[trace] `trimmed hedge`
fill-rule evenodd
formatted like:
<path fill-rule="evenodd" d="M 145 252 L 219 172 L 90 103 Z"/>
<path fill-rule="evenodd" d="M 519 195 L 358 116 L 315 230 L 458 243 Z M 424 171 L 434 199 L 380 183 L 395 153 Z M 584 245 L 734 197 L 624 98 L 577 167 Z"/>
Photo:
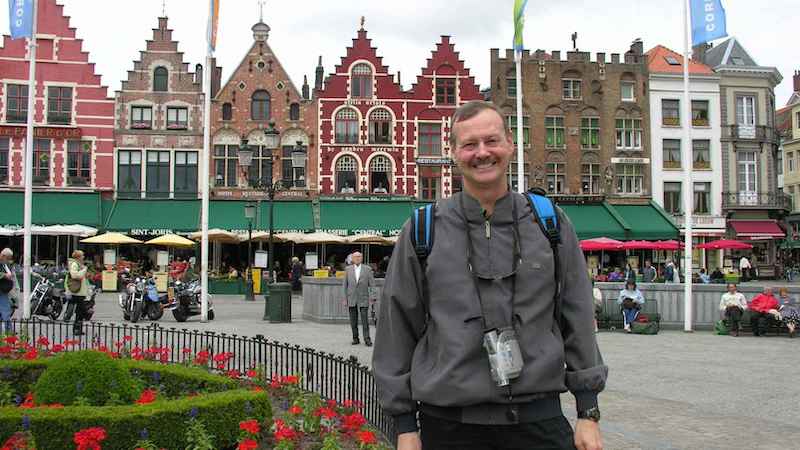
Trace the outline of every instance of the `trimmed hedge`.
<path fill-rule="evenodd" d="M 0 407 L 0 439 L 4 440 L 22 429 L 23 416 L 29 416 L 30 429 L 37 443 L 45 445 L 48 450 L 72 450 L 76 447 L 72 440 L 74 432 L 91 427 L 103 427 L 107 433 L 107 439 L 102 443 L 103 448 L 118 449 L 131 449 L 140 440 L 141 432 L 146 429 L 150 440 L 160 448 L 181 449 L 186 447 L 185 434 L 185 422 L 189 420 L 194 409 L 197 419 L 203 422 L 210 433 L 214 435 L 215 449 L 235 446 L 239 433 L 239 422 L 250 418 L 271 421 L 271 408 L 267 393 L 241 389 L 231 391 L 214 393 L 196 397 L 158 401 L 144 405 L 135 405 L 100 407 L 73 406 L 60 409 L 43 408 L 25 409 L 14 407 Z"/>
<path fill-rule="evenodd" d="M 73 405 L 79 397 L 85 398 L 91 406 L 104 406 L 113 396 L 126 405 L 135 401 L 142 389 L 139 381 L 132 376 L 129 369 L 108 355 L 97 351 L 81 351 L 65 353 L 50 359 L 47 369 L 41 375 L 34 386 L 33 390 L 36 401 L 45 404 L 58 403 L 64 405 Z"/>

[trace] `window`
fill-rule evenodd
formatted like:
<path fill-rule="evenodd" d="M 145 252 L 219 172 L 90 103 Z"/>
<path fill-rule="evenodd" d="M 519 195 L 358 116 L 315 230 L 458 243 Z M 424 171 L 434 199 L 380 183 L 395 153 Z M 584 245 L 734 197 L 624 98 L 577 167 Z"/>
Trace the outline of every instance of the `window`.
<path fill-rule="evenodd" d="M 65 87 L 52 86 L 48 88 L 48 108 L 47 123 L 52 124 L 68 125 L 71 123 L 72 101 L 72 88 Z"/>
<path fill-rule="evenodd" d="M 800 128 L 800 112 L 797 112 L 796 115 L 796 126 L 799 130 Z"/>
<path fill-rule="evenodd" d="M 6 87 L 6 111 L 5 120 L 9 123 L 25 123 L 27 120 L 28 86 L 19 84 L 8 84 Z"/>
<path fill-rule="evenodd" d="M 238 145 L 215 145 L 214 150 L 215 186 L 220 187 L 236 187 L 238 184 L 237 174 L 238 164 Z"/>
<path fill-rule="evenodd" d="M 152 107 L 148 106 L 131 106 L 131 129 L 152 129 Z"/>
<path fill-rule="evenodd" d="M 581 165 L 581 194 L 600 194 L 600 189 L 601 178 L 600 173 L 600 165 L 595 163 L 587 163 Z"/>
<path fill-rule="evenodd" d="M 673 56 L 669 55 L 664 57 L 665 61 L 670 65 L 675 66 L 679 66 L 682 64 Z"/>
<path fill-rule="evenodd" d="M 691 104 L 692 108 L 692 125 L 696 127 L 706 127 L 710 125 L 709 116 L 709 102 L 706 100 L 692 100 Z"/>
<path fill-rule="evenodd" d="M 117 190 L 119 196 L 126 197 L 139 197 L 141 189 L 141 151 L 118 151 L 118 171 Z"/>
<path fill-rule="evenodd" d="M 463 178 L 461 173 L 456 166 L 453 166 L 452 171 L 451 194 L 452 195 L 463 191 Z"/>
<path fill-rule="evenodd" d="M 517 165 L 514 160 L 509 166 L 507 175 L 509 188 L 512 192 L 518 192 L 518 174 Z M 529 163 L 525 162 L 523 165 L 523 181 L 526 189 L 530 187 L 529 179 L 530 167 Z"/>
<path fill-rule="evenodd" d="M 617 164 L 617 193 L 622 194 L 643 194 L 643 173 L 642 166 L 638 164 Z"/>
<path fill-rule="evenodd" d="M 34 142 L 33 165 L 33 174 L 32 178 L 33 184 L 40 185 L 49 185 L 50 179 L 50 159 L 51 141 L 48 139 L 35 139 Z"/>
<path fill-rule="evenodd" d="M 553 194 L 563 194 L 566 190 L 566 182 L 565 163 L 546 163 L 547 192 Z"/>
<path fill-rule="evenodd" d="M 667 126 L 681 126 L 680 117 L 680 101 L 673 99 L 662 99 L 662 125 Z"/>
<path fill-rule="evenodd" d="M 754 196 L 750 195 L 757 193 L 757 152 L 751 151 L 743 151 L 738 153 L 738 180 L 737 184 L 740 192 L 740 196 L 744 195 L 747 199 L 745 200 L 753 200 Z M 756 196 L 754 200 L 758 200 Z"/>
<path fill-rule="evenodd" d="M 509 115 L 507 118 L 508 129 L 509 128 L 512 135 L 512 140 L 515 145 L 517 144 L 517 115 Z M 523 146 L 530 146 L 530 117 L 526 116 L 523 116 Z"/>
<path fill-rule="evenodd" d="M 188 126 L 188 109 L 185 107 L 167 107 L 167 129 L 172 130 L 186 130 Z"/>
<path fill-rule="evenodd" d="M 566 100 L 579 100 L 582 98 L 581 89 L 581 80 L 573 79 L 562 79 L 562 98 Z"/>
<path fill-rule="evenodd" d="M 258 121 L 269 121 L 271 116 L 270 103 L 270 96 L 268 92 L 264 90 L 259 90 L 254 92 L 251 99 L 251 120 Z"/>
<path fill-rule="evenodd" d="M 88 141 L 83 141 L 71 140 L 67 142 L 68 156 L 68 185 L 89 185 L 91 180 L 92 143 Z"/>
<path fill-rule="evenodd" d="M 300 105 L 297 103 L 293 103 L 290 105 L 289 114 L 289 120 L 296 121 L 300 120 Z"/>
<path fill-rule="evenodd" d="M 158 67 L 154 69 L 153 80 L 153 91 L 158 92 L 168 92 L 168 70 L 164 67 Z"/>
<path fill-rule="evenodd" d="M 581 119 L 581 147 L 584 149 L 600 149 L 599 136 L 600 131 L 599 122 L 599 118 L 595 117 L 585 117 Z"/>
<path fill-rule="evenodd" d="M 622 81 L 620 86 L 621 90 L 621 97 L 622 101 L 629 101 L 631 102 L 636 101 L 635 94 L 635 83 L 631 81 Z"/>
<path fill-rule="evenodd" d="M 10 138 L 0 138 L 0 185 L 8 184 L 9 174 L 9 162 Z"/>
<path fill-rule="evenodd" d="M 371 144 L 391 144 L 391 125 L 392 123 L 391 116 L 388 110 L 380 108 L 371 112 L 369 116 L 369 138 Z"/>
<path fill-rule="evenodd" d="M 732 57 L 731 60 L 734 66 L 735 65 L 745 65 L 744 59 L 740 57 Z"/>
<path fill-rule="evenodd" d="M 271 158 L 273 153 L 264 146 L 250 145 L 249 147 L 252 151 L 252 158 L 250 166 L 247 168 L 248 182 L 252 188 L 261 184 L 266 185 L 271 185 L 273 181 L 272 163 Z"/>
<path fill-rule="evenodd" d="M 705 182 L 694 183 L 694 214 L 709 214 L 711 209 L 710 206 L 711 183 Z"/>
<path fill-rule="evenodd" d="M 700 169 L 701 170 L 711 169 L 710 152 L 710 140 L 693 140 L 692 146 L 693 156 L 693 169 L 696 170 Z"/>
<path fill-rule="evenodd" d="M 170 151 L 147 151 L 147 159 L 146 176 L 147 184 L 146 193 L 148 197 L 168 197 L 170 192 Z"/>
<path fill-rule="evenodd" d="M 681 169 L 681 141 L 676 139 L 665 139 L 662 141 L 663 157 L 663 169 Z"/>
<path fill-rule="evenodd" d="M 224 121 L 228 121 L 232 120 L 232 115 L 233 113 L 232 108 L 232 104 L 227 102 L 222 105 L 222 120 Z"/>
<path fill-rule="evenodd" d="M 352 69 L 351 84 L 351 97 L 368 98 L 372 97 L 373 82 L 372 77 L 372 71 L 369 65 L 362 63 L 357 65 Z"/>
<path fill-rule="evenodd" d="M 306 167 L 305 166 L 307 160 L 303 160 L 301 165 L 299 160 L 292 159 L 292 153 L 296 147 L 294 146 L 283 146 L 282 151 L 282 180 L 291 187 L 303 188 L 306 187 L 305 176 Z M 302 149 L 307 153 L 307 147 L 302 145 Z"/>
<path fill-rule="evenodd" d="M 787 172 L 790 172 L 788 173 L 794 172 L 795 168 L 794 159 L 794 152 L 788 152 L 787 155 Z"/>
<path fill-rule="evenodd" d="M 616 146 L 618 150 L 642 150 L 642 136 L 641 119 L 616 119 Z"/>
<path fill-rule="evenodd" d="M 436 78 L 436 104 L 441 105 L 456 105 L 456 79 L 450 78 Z"/>
<path fill-rule="evenodd" d="M 437 123 L 421 123 L 419 126 L 419 136 L 418 155 L 423 156 L 441 156 L 442 145 L 441 124 Z"/>
<path fill-rule="evenodd" d="M 357 174 L 358 164 L 354 157 L 349 155 L 345 155 L 340 157 L 336 164 L 336 190 L 340 193 L 357 193 Z"/>
<path fill-rule="evenodd" d="M 175 164 L 174 185 L 175 197 L 183 197 L 196 198 L 198 190 L 198 153 L 193 151 L 175 151 Z"/>
<path fill-rule="evenodd" d="M 664 182 L 664 210 L 669 213 L 674 214 L 681 214 L 681 182 Z"/>
<path fill-rule="evenodd" d="M 736 98 L 736 121 L 739 127 L 751 127 L 755 125 L 755 97 L 751 96 L 741 96 Z"/>
<path fill-rule="evenodd" d="M 441 167 L 424 166 L 419 168 L 419 185 L 420 187 L 419 191 L 420 199 L 425 200 L 438 200 L 441 196 Z"/>
<path fill-rule="evenodd" d="M 564 117 L 554 117 L 550 116 L 545 118 L 546 136 L 546 148 L 564 148 L 565 144 L 565 140 Z"/>
<path fill-rule="evenodd" d="M 513 76 L 508 76 L 506 79 L 506 96 L 509 98 L 515 98 L 517 95 L 517 91 L 516 78 Z"/>
<path fill-rule="evenodd" d="M 335 119 L 335 143 L 356 144 L 359 140 L 359 122 L 357 112 L 351 108 L 345 108 L 337 112 Z"/>
<path fill-rule="evenodd" d="M 375 193 L 384 194 L 391 193 L 391 180 L 392 170 L 391 161 L 385 156 L 381 155 L 374 157 L 370 163 L 370 184 L 371 192 Z"/>

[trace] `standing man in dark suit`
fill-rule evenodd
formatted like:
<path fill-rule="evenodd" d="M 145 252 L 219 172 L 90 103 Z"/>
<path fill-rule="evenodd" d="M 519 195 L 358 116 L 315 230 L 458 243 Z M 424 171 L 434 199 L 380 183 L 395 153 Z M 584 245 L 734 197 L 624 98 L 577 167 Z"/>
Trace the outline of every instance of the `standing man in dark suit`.
<path fill-rule="evenodd" d="M 351 255 L 353 264 L 347 266 L 343 284 L 344 292 L 348 307 L 353 339 L 352 345 L 357 345 L 360 343 L 358 330 L 358 322 L 359 310 L 361 316 L 365 346 L 372 346 L 369 329 L 368 316 L 369 294 L 370 288 L 374 286 L 374 278 L 372 269 L 367 265 L 362 264 L 363 258 L 361 252 L 356 252 Z"/>

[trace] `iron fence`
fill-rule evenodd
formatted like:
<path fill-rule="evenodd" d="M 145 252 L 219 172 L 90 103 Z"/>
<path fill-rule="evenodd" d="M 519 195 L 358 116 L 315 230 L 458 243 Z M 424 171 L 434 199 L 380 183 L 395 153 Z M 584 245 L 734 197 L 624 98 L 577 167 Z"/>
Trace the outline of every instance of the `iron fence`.
<path fill-rule="evenodd" d="M 376 384 L 370 369 L 362 364 L 353 355 L 348 358 L 307 347 L 267 339 L 261 335 L 250 337 L 231 334 L 162 327 L 155 323 L 146 326 L 95 322 L 84 322 L 84 334 L 76 345 L 68 347 L 64 350 L 85 350 L 105 346 L 111 351 L 116 351 L 118 343 L 127 342 L 128 348 L 139 347 L 144 351 L 150 348 L 169 349 L 164 351 L 164 362 L 180 363 L 194 356 L 198 351 L 208 350 L 211 356 L 222 353 L 232 352 L 233 357 L 227 360 L 222 371 L 238 370 L 241 374 L 252 368 L 261 368 L 268 377 L 298 375 L 302 388 L 338 402 L 349 400 L 363 404 L 363 415 L 389 442 L 393 442 L 395 435 L 394 423 L 390 416 L 385 413 L 378 402 Z M 70 322 L 31 320 L 14 320 L 12 324 L 13 330 L 33 345 L 41 337 L 45 337 L 52 343 L 61 343 L 68 339 L 73 339 Z"/>

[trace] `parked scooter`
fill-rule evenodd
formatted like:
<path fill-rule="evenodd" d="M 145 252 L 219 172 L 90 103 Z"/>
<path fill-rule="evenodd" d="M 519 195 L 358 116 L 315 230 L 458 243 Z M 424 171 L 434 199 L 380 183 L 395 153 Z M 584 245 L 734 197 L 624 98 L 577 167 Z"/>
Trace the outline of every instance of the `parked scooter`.
<path fill-rule="evenodd" d="M 201 314 L 201 301 L 200 297 L 201 291 L 200 280 L 195 280 L 185 283 L 178 281 L 175 282 L 175 293 L 174 297 L 166 308 L 171 310 L 176 321 L 181 322 L 185 322 L 189 317 Z M 214 320 L 215 315 L 210 294 L 208 297 L 208 320 Z"/>
<path fill-rule="evenodd" d="M 144 312 L 151 320 L 156 321 L 160 319 L 163 315 L 163 307 L 169 303 L 167 293 L 161 294 L 158 293 L 155 279 L 151 277 L 146 280 L 145 285 L 144 297 L 145 301 Z"/>
<path fill-rule="evenodd" d="M 63 308 L 63 297 L 64 293 L 63 284 L 63 278 L 58 278 L 53 274 L 54 281 L 45 274 L 41 274 L 36 272 L 30 272 L 38 280 L 31 294 L 31 315 L 45 316 L 55 321 L 59 316 Z"/>

